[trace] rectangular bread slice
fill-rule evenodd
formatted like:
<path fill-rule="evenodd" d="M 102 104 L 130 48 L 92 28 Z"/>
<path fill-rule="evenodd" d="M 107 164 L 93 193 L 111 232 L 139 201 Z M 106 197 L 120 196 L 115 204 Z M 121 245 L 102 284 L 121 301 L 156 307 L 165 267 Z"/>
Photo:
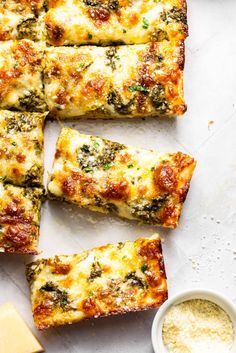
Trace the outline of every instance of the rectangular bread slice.
<path fill-rule="evenodd" d="M 0 252 L 28 254 L 38 254 L 37 248 L 39 233 L 40 214 L 41 200 L 43 192 L 41 188 L 25 188 L 3 183 L 0 183 Z"/>
<path fill-rule="evenodd" d="M 0 7 L 0 41 L 4 41 L 12 39 L 23 39 L 39 40 L 43 39 L 43 27 L 44 23 L 43 19 L 44 9 L 44 0 L 1 0 Z"/>
<path fill-rule="evenodd" d="M 39 186 L 43 187 L 43 173 L 44 169 L 43 162 L 43 140 L 44 142 L 43 130 L 46 113 L 13 112 L 4 110 L 0 110 L 0 180 L 4 182 L 8 182 L 13 184 L 31 187 L 32 186 Z"/>
<path fill-rule="evenodd" d="M 186 110 L 183 94 L 184 43 L 181 41 L 176 43 L 166 41 L 159 43 L 152 43 L 141 45 L 131 45 L 115 47 L 106 47 L 87 46 L 76 48 L 71 47 L 47 48 L 46 51 L 44 77 L 46 103 L 53 116 L 62 118 L 83 117 L 96 119 L 101 118 L 165 116 L 170 117 L 183 114 Z"/>
<path fill-rule="evenodd" d="M 159 234 L 155 234 L 150 238 L 140 238 L 133 242 L 129 241 L 112 245 L 103 246 L 86 251 L 76 255 L 62 255 L 40 260 L 27 265 L 26 275 L 31 289 L 32 310 L 36 326 L 40 329 L 45 329 L 49 327 L 74 323 L 86 319 L 118 314 L 158 307 L 167 299 L 167 284 Z"/>
<path fill-rule="evenodd" d="M 150 224 L 173 228 L 178 225 L 183 203 L 186 197 L 196 162 L 189 156 L 180 152 L 174 153 L 161 153 L 124 145 L 94 136 L 84 135 L 73 129 L 63 128 L 58 140 L 53 169 L 48 186 L 48 190 L 52 197 L 59 198 L 86 208 L 104 213 L 113 212 L 124 218 L 131 219 Z"/>
<path fill-rule="evenodd" d="M 185 0 L 130 0 L 59 0 L 48 0 L 48 11 L 45 17 L 45 21 L 47 32 L 47 38 L 49 43 L 54 46 L 67 45 L 95 44 L 99 45 L 122 44 L 138 44 L 152 41 L 173 40 L 184 40 L 187 36 L 188 32 Z"/>
<path fill-rule="evenodd" d="M 11 41 L 0 42 L 0 109 L 11 109 L 23 111 L 45 111 L 46 107 L 44 100 L 43 84 L 42 79 L 42 60 L 45 44 L 40 42 L 33 42 L 29 40 L 9 40 Z"/>

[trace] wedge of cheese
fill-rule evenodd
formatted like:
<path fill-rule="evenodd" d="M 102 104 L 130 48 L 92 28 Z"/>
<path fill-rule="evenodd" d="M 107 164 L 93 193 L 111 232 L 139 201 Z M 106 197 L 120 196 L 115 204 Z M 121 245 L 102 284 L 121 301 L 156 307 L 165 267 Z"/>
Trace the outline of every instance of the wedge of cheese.
<path fill-rule="evenodd" d="M 14 307 L 10 302 L 0 306 L 0 353 L 36 353 L 43 352 L 44 350 L 40 343 L 34 336 Z"/>
<path fill-rule="evenodd" d="M 55 326 L 77 322 L 85 319 L 118 314 L 158 307 L 167 299 L 167 285 L 160 238 L 157 234 L 149 238 L 140 238 L 133 242 L 129 241 L 112 245 L 102 246 L 76 255 L 58 256 L 47 259 L 42 259 L 32 263 L 27 266 L 26 274 L 31 290 L 32 310 L 36 326 L 40 329 L 45 329 L 51 326 Z"/>
<path fill-rule="evenodd" d="M 25 188 L 3 183 L 0 183 L 0 252 L 28 254 L 37 254 L 38 252 L 37 248 L 39 233 L 40 209 L 43 192 L 41 188 Z"/>
<path fill-rule="evenodd" d="M 43 186 L 43 135 L 44 120 L 47 114 L 43 113 L 9 112 L 11 111 L 0 110 L 0 180 L 6 182 L 18 185 L 30 186 Z"/>
<path fill-rule="evenodd" d="M 44 111 L 46 107 L 44 100 L 43 84 L 42 79 L 42 58 L 45 44 L 40 42 L 33 42 L 29 40 L 22 40 L 16 41 L 9 40 L 11 41 L 0 42 L 0 109 L 11 109 L 23 111 Z"/>
<path fill-rule="evenodd" d="M 52 45 L 90 44 L 105 45 L 116 43 L 131 44 L 146 43 L 152 41 L 172 40 L 172 41 L 185 39 L 188 33 L 186 13 L 186 4 L 185 0 L 111 0 L 48 0 L 48 11 L 45 17 L 45 22 L 48 42 Z"/>
<path fill-rule="evenodd" d="M 45 56 L 44 71 L 45 99 L 52 116 L 63 118 L 81 117 L 94 118 L 112 118 L 162 116 L 174 116 L 183 114 L 186 110 L 183 94 L 184 43 L 180 41 L 175 43 L 165 41 L 139 45 L 132 45 L 113 47 L 105 47 L 86 46 L 78 48 L 71 47 L 47 48 Z"/>
<path fill-rule="evenodd" d="M 174 228 L 178 225 L 183 203 L 186 197 L 196 162 L 189 156 L 180 152 L 174 153 L 161 153 L 128 146 L 94 136 L 84 135 L 73 129 L 63 128 L 58 140 L 54 164 L 48 187 L 48 191 L 52 197 L 61 199 L 89 209 L 105 213 L 113 212 L 122 217 L 150 224 Z"/>
<path fill-rule="evenodd" d="M 43 33 L 44 23 L 43 19 L 44 9 L 44 0 L 1 0 L 0 5 L 0 41 L 3 41 L 11 39 L 20 39 L 25 38 L 33 40 L 39 40 L 43 39 Z"/>

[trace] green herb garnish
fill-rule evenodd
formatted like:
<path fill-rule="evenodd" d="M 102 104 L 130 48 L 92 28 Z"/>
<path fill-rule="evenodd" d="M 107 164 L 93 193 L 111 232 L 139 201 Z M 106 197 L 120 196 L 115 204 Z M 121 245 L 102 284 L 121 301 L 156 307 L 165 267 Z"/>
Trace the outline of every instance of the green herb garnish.
<path fill-rule="evenodd" d="M 93 171 L 93 168 L 88 166 L 89 167 L 84 168 L 84 170 L 87 174 L 88 173 Z"/>
<path fill-rule="evenodd" d="M 94 142 L 93 144 L 94 148 L 98 149 L 97 148 L 99 147 L 99 143 L 98 142 Z"/>
<path fill-rule="evenodd" d="M 149 25 L 149 23 L 147 19 L 145 18 L 142 19 L 143 23 L 142 28 L 144 29 L 148 29 Z"/>
<path fill-rule="evenodd" d="M 135 86 L 137 85 L 133 86 L 129 86 L 128 89 L 129 92 L 133 92 L 137 91 L 142 92 L 148 92 L 148 89 L 146 87 L 139 85 Z"/>
<path fill-rule="evenodd" d="M 109 170 L 113 165 L 113 163 L 108 163 L 104 165 L 103 168 L 105 170 Z"/>
<path fill-rule="evenodd" d="M 145 272 L 148 268 L 147 264 L 145 264 L 141 266 L 141 270 L 144 274 Z"/>

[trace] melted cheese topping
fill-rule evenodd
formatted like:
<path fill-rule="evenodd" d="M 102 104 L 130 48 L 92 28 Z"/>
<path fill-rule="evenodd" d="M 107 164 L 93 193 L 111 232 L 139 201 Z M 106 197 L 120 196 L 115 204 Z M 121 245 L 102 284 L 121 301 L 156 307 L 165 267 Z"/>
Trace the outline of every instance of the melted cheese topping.
<path fill-rule="evenodd" d="M 83 252 L 77 255 L 57 256 L 52 258 L 39 260 L 28 265 L 26 273 L 31 287 L 32 310 L 35 322 L 38 328 L 43 329 L 53 326 L 68 324 L 92 317 L 96 317 L 147 309 L 157 307 L 167 299 L 167 285 L 160 240 L 157 234 L 150 238 L 141 238 L 133 242 L 128 242 L 104 246 Z"/>
<path fill-rule="evenodd" d="M 44 46 L 44 43 L 37 43 L 27 40 L 22 40 L 18 41 L 12 41 L 0 42 L 0 109 L 14 109 L 22 111 L 44 111 L 46 107 L 44 100 L 42 77 L 42 64 L 41 64 Z"/>
<path fill-rule="evenodd" d="M 1 1 L 0 8 L 0 40 L 3 41 L 11 39 L 19 39 L 26 38 L 34 40 L 39 40 L 43 39 L 43 8 L 44 0 L 8 0 L 6 1 Z"/>
<path fill-rule="evenodd" d="M 146 43 L 151 41 L 172 40 L 184 40 L 188 32 L 186 14 L 186 5 L 184 0 L 161 0 L 157 1 L 149 0 L 100 0 L 48 0 L 49 11 L 46 13 L 45 20 L 47 30 L 48 40 L 51 45 L 86 44 L 92 43 L 100 45 L 105 45 L 115 43 L 133 44 Z"/>
<path fill-rule="evenodd" d="M 34 188 L 25 188 L 14 186 L 13 185 L 0 183 L 0 252 L 10 252 L 36 254 L 37 252 L 37 245 L 39 233 L 40 206 L 41 206 L 42 189 Z"/>
<path fill-rule="evenodd" d="M 167 312 L 164 320 L 162 336 L 169 353 L 200 353 L 231 353 L 234 339 L 234 331 L 232 321 L 224 310 L 217 305 L 209 301 L 200 299 L 193 299 L 174 306 Z"/>
<path fill-rule="evenodd" d="M 81 134 L 75 130 L 63 128 L 57 143 L 57 147 L 53 169 L 48 189 L 52 196 L 77 204 L 78 206 L 105 213 L 114 212 L 120 216 L 125 218 L 138 220 L 142 222 L 174 228 L 178 223 L 182 206 L 187 194 L 196 162 L 191 157 L 180 152 L 174 153 L 160 153 L 124 145 L 97 137 Z"/>
<path fill-rule="evenodd" d="M 35 186 L 33 185 L 43 186 L 43 127 L 46 114 L 38 113 L 20 113 L 5 111 L 0 111 L 0 179 L 5 182 L 9 182 L 15 184 L 20 185 Z"/>
<path fill-rule="evenodd" d="M 62 118 L 67 118 L 79 116 L 97 118 L 152 116 L 170 116 L 183 114 L 186 109 L 183 96 L 183 83 L 184 49 L 183 42 L 172 43 L 165 41 L 161 43 L 153 43 L 138 45 L 102 48 L 92 46 L 76 48 L 61 47 L 57 48 L 47 48 L 46 52 L 44 76 L 46 102 L 51 113 Z"/>

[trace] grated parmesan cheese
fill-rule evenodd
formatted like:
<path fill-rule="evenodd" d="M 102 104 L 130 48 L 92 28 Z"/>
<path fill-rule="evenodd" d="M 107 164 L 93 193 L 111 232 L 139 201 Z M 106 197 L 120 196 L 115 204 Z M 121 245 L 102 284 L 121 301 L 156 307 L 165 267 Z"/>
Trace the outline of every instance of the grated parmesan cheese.
<path fill-rule="evenodd" d="M 168 311 L 164 320 L 162 335 L 164 344 L 170 353 L 226 353 L 231 351 L 234 339 L 234 331 L 232 322 L 226 312 L 217 305 L 209 301 L 200 299 L 193 299 L 174 306 Z"/>

